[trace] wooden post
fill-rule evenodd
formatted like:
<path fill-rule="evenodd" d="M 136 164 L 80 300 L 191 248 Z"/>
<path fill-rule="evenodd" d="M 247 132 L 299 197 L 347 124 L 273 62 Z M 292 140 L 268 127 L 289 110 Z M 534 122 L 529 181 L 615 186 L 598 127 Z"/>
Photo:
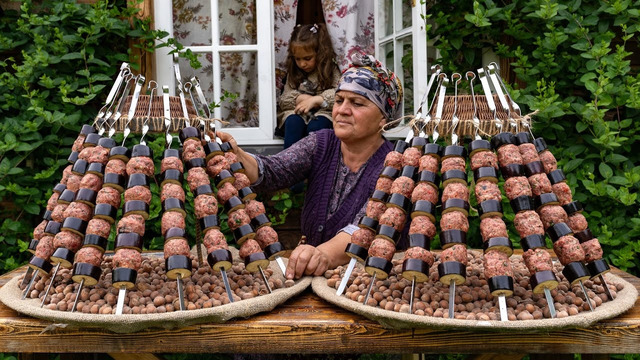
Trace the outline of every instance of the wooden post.
<path fill-rule="evenodd" d="M 131 55 L 130 62 L 133 63 L 139 64 L 140 68 L 139 73 L 143 75 L 148 79 L 153 79 L 153 72 L 155 65 L 155 58 L 152 53 L 143 50 L 134 46 L 135 45 L 140 45 L 143 40 L 129 39 L 129 47 L 131 50 Z M 140 9 L 136 16 L 138 19 L 151 19 L 150 28 L 154 30 L 155 26 L 153 16 L 153 0 L 143 0 L 140 4 L 135 1 L 128 1 L 128 6 Z M 130 22 L 134 22 L 132 18 Z"/>

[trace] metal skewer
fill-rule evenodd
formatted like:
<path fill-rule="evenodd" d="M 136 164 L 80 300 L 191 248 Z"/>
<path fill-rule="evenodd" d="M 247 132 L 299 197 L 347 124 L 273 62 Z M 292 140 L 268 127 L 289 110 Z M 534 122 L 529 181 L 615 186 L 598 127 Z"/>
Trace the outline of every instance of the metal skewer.
<path fill-rule="evenodd" d="M 500 315 L 501 321 L 509 321 L 508 317 L 506 303 L 506 299 L 505 295 L 499 295 L 498 299 Z"/>
<path fill-rule="evenodd" d="M 550 312 L 551 318 L 556 318 L 556 311 L 552 296 L 551 295 L 550 291 L 548 288 L 544 288 L 544 292 Z"/>
<path fill-rule="evenodd" d="M 410 308 L 410 312 L 412 315 L 414 311 L 413 308 L 414 301 L 415 287 L 416 280 L 415 275 L 412 279 L 411 287 L 410 304 L 409 303 Z"/>
<path fill-rule="evenodd" d="M 437 129 L 441 121 L 444 107 L 444 101 L 446 93 L 446 88 L 449 82 L 449 80 L 446 74 L 440 74 L 441 81 L 440 82 L 440 87 L 438 97 L 438 101 L 436 111 L 435 122 L 432 134 L 434 144 L 438 140 L 439 136 L 439 133 Z"/>
<path fill-rule="evenodd" d="M 39 272 L 39 270 L 35 270 L 35 271 L 29 282 L 29 283 L 23 294 L 21 299 L 23 300 L 26 299 L 27 294 L 29 293 Z"/>
<path fill-rule="evenodd" d="M 51 275 L 51 280 L 46 290 L 41 302 L 40 307 L 43 307 L 45 301 L 51 288 L 56 276 L 61 264 L 60 261 L 56 266 L 54 270 L 52 277 Z"/>
<path fill-rule="evenodd" d="M 376 279 L 376 274 L 374 271 L 373 277 L 372 275 L 371 280 L 365 296 L 364 301 L 363 303 L 366 305 L 372 289 Z"/>
<path fill-rule="evenodd" d="M 605 280 L 603 275 L 601 274 L 600 273 L 599 278 L 604 288 L 604 290 L 609 300 L 614 300 L 613 296 L 610 290 L 606 281 Z"/>
<path fill-rule="evenodd" d="M 502 123 L 500 119 L 498 119 L 497 114 L 497 108 L 493 98 L 491 88 L 487 79 L 483 67 L 477 70 L 479 78 L 481 82 L 489 108 L 493 113 L 494 117 L 494 121 L 496 128 L 500 131 L 502 127 Z"/>
<path fill-rule="evenodd" d="M 258 266 L 258 268 L 265 284 L 269 293 L 272 293 L 272 290 L 270 286 L 263 270 L 261 266 Z"/>
<path fill-rule="evenodd" d="M 476 76 L 474 72 L 470 71 L 468 71 L 465 75 L 466 80 L 468 80 L 470 85 L 471 95 L 473 96 L 471 96 L 473 103 L 473 107 L 474 111 L 472 119 L 475 129 L 475 140 L 481 140 L 482 138 L 478 133 L 480 122 L 478 117 L 477 116 L 477 105 L 474 91 L 473 82 Z"/>
<path fill-rule="evenodd" d="M 220 271 L 224 285 L 226 291 L 228 296 L 229 300 L 230 303 L 234 302 L 233 298 L 233 294 L 230 288 L 229 282 L 227 276 L 226 270 L 224 268 L 220 268 Z"/>
<path fill-rule="evenodd" d="M 286 271 L 286 267 L 283 261 L 281 256 L 277 255 L 273 258 L 276 262 L 276 263 L 282 272 L 283 275 L 285 275 Z"/>
<path fill-rule="evenodd" d="M 178 272 L 178 275 L 176 279 L 177 284 L 177 288 L 179 299 L 179 306 L 181 311 L 182 311 L 186 310 L 185 306 L 184 297 L 184 292 L 182 280 L 182 274 Z"/>
<path fill-rule="evenodd" d="M 594 311 L 593 307 L 591 304 L 591 300 L 588 296 L 587 292 L 582 281 L 580 279 L 579 283 L 584 295 L 585 300 L 588 304 L 589 307 L 591 311 Z"/>
<path fill-rule="evenodd" d="M 81 292 L 83 288 L 85 278 L 82 278 L 74 301 L 71 311 L 72 313 L 75 312 L 79 298 Z"/>
<path fill-rule="evenodd" d="M 23 280 L 21 284 L 21 286 L 23 286 L 27 284 L 31 278 L 31 276 L 33 272 L 33 268 L 29 267 L 28 267 L 26 272 L 23 278 Z"/>
<path fill-rule="evenodd" d="M 426 90 L 421 101 L 417 112 L 415 118 L 421 118 L 423 114 L 422 113 L 422 109 L 425 104 L 427 108 L 429 108 L 428 97 L 433 83 L 436 77 L 441 73 L 442 67 L 438 64 L 431 66 L 432 73 L 429 79 Z"/>
<path fill-rule="evenodd" d="M 341 281 L 336 293 L 337 296 L 341 296 L 344 291 L 346 287 L 352 272 L 357 262 L 356 258 L 351 258 L 344 274 Z"/>
<path fill-rule="evenodd" d="M 124 301 L 126 296 L 126 286 L 122 285 L 119 290 L 117 304 L 116 311 L 116 315 L 122 315 L 124 305 Z"/>
<path fill-rule="evenodd" d="M 449 287 L 449 317 L 450 319 L 454 318 L 455 302 L 455 298 L 456 284 L 453 278 L 450 282 Z"/>

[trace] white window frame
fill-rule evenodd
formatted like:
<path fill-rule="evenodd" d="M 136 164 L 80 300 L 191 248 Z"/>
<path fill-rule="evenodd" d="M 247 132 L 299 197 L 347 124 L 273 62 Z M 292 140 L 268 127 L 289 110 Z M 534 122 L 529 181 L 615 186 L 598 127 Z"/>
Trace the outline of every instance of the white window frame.
<path fill-rule="evenodd" d="M 273 44 L 274 32 L 274 10 L 272 1 L 256 0 L 257 42 L 253 45 L 219 45 L 218 0 L 211 0 L 211 30 L 212 46 L 184 46 L 196 53 L 211 53 L 213 60 L 213 69 L 220 69 L 220 53 L 231 52 L 255 52 L 257 65 L 258 96 L 259 112 L 259 126 L 246 128 L 224 128 L 218 121 L 217 128 L 221 128 L 232 135 L 240 145 L 267 145 L 282 144 L 282 139 L 274 139 L 274 130 L 276 126 L 275 71 L 275 56 Z M 156 58 L 155 78 L 159 85 L 168 85 L 171 90 L 171 95 L 175 94 L 176 83 L 174 75 L 172 58 L 169 54 L 169 49 L 165 47 L 156 50 L 155 54 Z M 166 30 L 173 38 L 173 15 L 172 0 L 155 0 L 154 15 L 156 29 Z M 218 103 L 221 95 L 221 73 L 214 71 L 213 76 L 214 101 Z M 211 116 L 221 119 L 221 108 L 216 108 Z"/>
<path fill-rule="evenodd" d="M 393 67 L 404 87 L 404 82 L 401 59 L 402 57 L 402 48 L 399 41 L 411 35 L 413 50 L 413 99 L 409 99 L 405 98 L 404 101 L 413 101 L 415 112 L 419 108 L 420 102 L 426 90 L 428 77 L 426 24 L 421 15 L 426 15 L 426 5 L 421 1 L 411 0 L 412 4 L 411 11 L 411 27 L 402 29 L 402 2 L 408 0 L 393 0 L 393 32 L 388 35 L 383 35 L 380 29 L 385 25 L 380 21 L 384 6 L 384 0 L 375 0 L 374 10 L 375 22 L 375 57 L 384 63 L 386 60 L 382 54 L 385 44 L 393 43 L 394 62 Z M 408 132 L 408 127 L 402 126 L 384 135 L 391 138 L 404 138 Z"/>

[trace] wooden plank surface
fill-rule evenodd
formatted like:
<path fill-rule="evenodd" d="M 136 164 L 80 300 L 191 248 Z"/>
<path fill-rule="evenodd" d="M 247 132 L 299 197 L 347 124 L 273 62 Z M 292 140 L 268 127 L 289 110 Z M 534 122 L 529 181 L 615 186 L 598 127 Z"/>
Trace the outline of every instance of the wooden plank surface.
<path fill-rule="evenodd" d="M 336 307 L 319 298 L 309 290 L 278 307 L 271 312 L 221 324 L 200 324 L 174 330 L 150 329 L 133 334 L 116 334 L 97 328 L 72 329 L 67 327 L 42 332 L 51 323 L 22 315 L 0 303 L 0 352 L 40 352 L 169 353 L 173 352 L 196 353 L 440 353 L 494 353 L 511 354 L 534 353 L 576 353 L 595 354 L 618 353 L 640 353 L 640 301 L 628 312 L 613 319 L 604 320 L 587 329 L 569 329 L 549 332 L 503 333 L 485 331 L 432 329 L 391 330 L 361 316 Z M 640 279 L 613 268 L 614 273 L 640 289 Z M 25 270 L 22 268 L 0 277 L 0 286 Z"/>

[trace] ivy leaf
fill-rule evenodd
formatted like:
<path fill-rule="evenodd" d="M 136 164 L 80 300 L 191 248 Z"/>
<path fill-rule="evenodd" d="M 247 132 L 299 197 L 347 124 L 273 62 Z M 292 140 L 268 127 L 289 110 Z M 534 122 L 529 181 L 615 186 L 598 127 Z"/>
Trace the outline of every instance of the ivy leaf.
<path fill-rule="evenodd" d="M 610 166 L 603 162 L 602 161 L 599 165 L 599 171 L 602 176 L 606 179 L 608 179 L 613 175 L 613 171 Z"/>

